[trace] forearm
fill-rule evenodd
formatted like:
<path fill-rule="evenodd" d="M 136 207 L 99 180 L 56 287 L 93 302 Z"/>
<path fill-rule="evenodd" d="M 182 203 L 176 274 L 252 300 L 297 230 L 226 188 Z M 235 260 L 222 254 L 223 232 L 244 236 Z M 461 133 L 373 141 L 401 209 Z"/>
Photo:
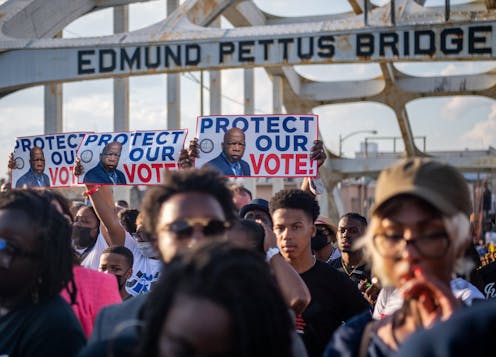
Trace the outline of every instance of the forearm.
<path fill-rule="evenodd" d="M 107 186 L 101 186 L 99 189 L 89 195 L 91 201 L 97 215 L 101 222 L 104 226 L 108 233 L 109 234 L 103 234 L 107 242 L 111 246 L 124 245 L 125 239 L 125 232 L 119 221 L 117 214 L 115 213 L 111 188 Z M 87 185 L 88 191 L 92 192 L 91 185 Z"/>
<path fill-rule="evenodd" d="M 307 286 L 298 273 L 294 269 L 280 254 L 276 254 L 270 259 L 269 264 L 275 277 L 284 298 L 287 304 L 295 313 L 297 315 L 303 312 L 310 302 L 311 296 Z"/>

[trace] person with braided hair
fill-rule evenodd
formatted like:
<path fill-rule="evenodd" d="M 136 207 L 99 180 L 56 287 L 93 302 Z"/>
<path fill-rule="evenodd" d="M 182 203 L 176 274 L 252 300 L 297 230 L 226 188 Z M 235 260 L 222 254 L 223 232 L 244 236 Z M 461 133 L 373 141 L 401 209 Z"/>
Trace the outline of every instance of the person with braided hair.
<path fill-rule="evenodd" d="M 70 304 L 73 311 L 81 324 L 86 337 L 90 336 L 93 329 L 94 322 L 99 311 L 105 306 L 121 302 L 122 300 L 119 290 L 119 286 L 116 282 L 115 278 L 104 273 L 85 268 L 81 266 L 77 252 L 73 249 L 73 277 L 75 289 L 71 287 L 62 290 L 61 295 L 66 302 Z M 48 189 L 38 191 L 40 195 L 48 199 L 58 212 L 62 214 L 70 224 L 74 223 L 68 200 L 62 194 L 57 191 Z M 71 241 L 71 235 L 64 238 Z"/>
<path fill-rule="evenodd" d="M 31 190 L 15 190 L 0 193 L 0 355 L 17 356 L 74 356 L 84 345 L 86 340 L 80 325 L 70 307 L 59 295 L 62 289 L 68 288 L 73 300 L 75 296 L 70 236 L 72 228 L 67 220 L 47 198 Z"/>

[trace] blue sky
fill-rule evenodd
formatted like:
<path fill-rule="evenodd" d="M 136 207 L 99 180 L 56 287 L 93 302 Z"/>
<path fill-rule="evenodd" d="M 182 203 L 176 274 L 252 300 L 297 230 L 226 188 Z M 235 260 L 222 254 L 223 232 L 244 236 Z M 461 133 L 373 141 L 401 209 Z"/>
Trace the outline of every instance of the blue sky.
<path fill-rule="evenodd" d="M 428 99 L 420 99 L 409 104 L 407 108 L 414 134 L 427 137 L 427 150 L 443 150 L 486 149 L 491 145 L 496 147 L 496 106 L 494 100 L 471 96 Z M 111 131 L 113 123 L 112 80 L 106 79 L 64 84 L 64 131 Z M 360 102 L 352 104 L 335 105 L 316 108 L 314 112 L 320 116 L 320 126 L 326 146 L 333 151 L 338 152 L 338 137 L 362 129 L 377 129 L 379 136 L 399 136 L 399 130 L 392 111 L 381 104 Z M 0 176 L 6 176 L 8 153 L 13 149 L 15 137 L 41 134 L 43 130 L 43 87 L 32 87 L 0 99 L 0 116 L 3 125 L 0 134 Z M 165 127 L 167 113 L 166 106 L 166 84 L 164 74 L 130 78 L 130 129 L 161 129 Z M 256 0 L 257 4 L 265 11 L 284 16 L 309 15 L 347 11 L 351 8 L 346 0 L 306 0 L 303 8 L 301 0 Z M 300 66 L 296 69 L 306 77 L 326 80 L 336 80 L 374 78 L 381 73 L 377 64 L 363 64 L 361 65 Z M 190 138 L 194 135 L 196 118 L 200 113 L 200 89 L 194 78 L 199 78 L 199 73 L 182 74 L 182 128 L 189 128 Z M 64 32 L 64 37 L 80 37 L 112 34 L 112 10 L 103 10 L 80 19 L 68 26 Z M 405 72 L 421 75 L 455 74 L 474 73 L 492 68 L 492 63 L 446 63 L 402 64 L 398 66 Z M 243 112 L 243 94 L 242 70 L 224 70 L 222 76 L 224 98 L 222 104 L 223 114 L 239 114 Z M 160 20 L 166 16 L 165 0 L 130 5 L 130 29 L 134 30 Z M 272 113 L 272 86 L 263 69 L 255 69 L 256 93 L 255 106 L 257 112 Z M 355 135 L 343 143 L 343 150 L 346 155 L 353 156 L 360 143 L 367 135 Z M 392 142 L 379 141 L 379 151 L 392 151 Z M 430 0 L 427 5 L 443 4 L 445 0 Z M 208 91 L 204 91 L 205 103 L 208 103 Z M 373 3 L 381 4 L 388 1 L 374 0 Z M 452 1 L 452 4 L 468 1 Z"/>

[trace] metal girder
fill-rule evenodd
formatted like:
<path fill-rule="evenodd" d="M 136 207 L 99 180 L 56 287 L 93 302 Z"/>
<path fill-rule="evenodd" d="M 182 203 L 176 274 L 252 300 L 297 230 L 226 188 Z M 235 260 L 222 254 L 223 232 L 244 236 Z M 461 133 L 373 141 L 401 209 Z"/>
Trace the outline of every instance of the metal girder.
<path fill-rule="evenodd" d="M 289 112 L 308 112 L 320 105 L 368 100 L 385 104 L 395 111 L 408 157 L 421 154 L 415 146 L 405 106 L 409 101 L 424 96 L 471 94 L 494 97 L 496 78 L 495 73 L 491 72 L 475 75 L 419 78 L 402 73 L 392 64 L 397 61 L 494 59 L 496 44 L 493 38 L 496 31 L 496 13 L 486 11 L 493 1 L 480 1 L 452 7 L 450 22 L 445 23 L 445 8 L 424 8 L 424 1 L 397 0 L 393 15 L 389 4 L 379 7 L 370 7 L 368 26 L 364 24 L 364 17 L 360 15 L 364 8 L 364 0 L 349 0 L 354 12 L 342 14 L 284 18 L 264 13 L 252 1 L 230 0 L 187 0 L 166 19 L 140 30 L 92 39 L 47 39 L 71 21 L 91 11 L 107 7 L 145 1 L 110 0 L 106 1 L 74 0 L 68 3 L 62 0 L 24 0 L 7 2 L 0 7 L 0 51 L 8 51 L 0 55 L 0 96 L 15 90 L 38 84 L 99 78 L 207 69 L 264 67 L 271 76 L 281 76 L 284 105 Z M 382 77 L 359 81 L 324 82 L 308 80 L 295 71 L 292 65 L 318 63 L 381 63 Z M 145 61 L 150 51 L 175 50 L 181 64 L 170 58 L 171 65 L 163 64 L 141 68 L 136 63 Z M 233 24 L 235 29 L 205 28 L 222 14 Z M 237 47 L 225 57 L 221 56 L 220 43 Z M 190 48 L 198 52 L 198 57 L 187 63 Z M 304 45 L 313 46 L 310 57 L 299 55 L 310 49 Z M 396 26 L 389 26 L 393 18 Z M 271 41 L 277 45 L 267 45 Z"/>
<path fill-rule="evenodd" d="M 348 0 L 348 2 L 352 8 L 355 14 L 363 14 L 365 10 L 365 1 L 368 1 L 368 11 L 369 11 L 377 7 L 376 5 L 370 2 L 370 0 Z"/>
<path fill-rule="evenodd" d="M 457 31 L 476 38 L 478 47 L 466 44 L 448 55 L 433 56 L 424 48 L 418 47 L 418 53 L 412 54 L 406 43 L 397 42 L 393 47 L 374 51 L 371 43 L 363 43 L 364 36 L 371 41 L 379 41 L 378 36 L 390 37 L 399 41 L 399 37 L 412 36 L 411 41 L 426 34 L 418 31 L 418 25 L 397 26 L 394 31 L 386 28 L 370 32 L 353 16 L 345 24 L 341 21 L 303 23 L 299 26 L 292 24 L 273 26 L 260 26 L 228 30 L 200 27 L 208 24 L 224 10 L 237 5 L 237 1 L 207 0 L 201 2 L 206 8 L 200 6 L 200 0 L 192 0 L 185 3 L 167 19 L 149 27 L 138 31 L 93 39 L 90 44 L 89 39 L 15 39 L 3 37 L 0 41 L 0 50 L 23 48 L 0 55 L 0 90 L 5 92 L 35 84 L 57 81 L 66 81 L 192 70 L 262 66 L 275 66 L 283 64 L 324 63 L 341 63 L 361 61 L 376 62 L 390 62 L 395 60 L 396 52 L 402 51 L 403 60 L 427 58 L 431 59 L 491 59 L 496 46 L 490 39 L 496 24 L 496 13 L 491 21 L 481 21 L 479 26 L 473 21 L 460 24 Z M 158 65 L 146 63 L 145 54 L 164 50 L 168 46 L 176 51 L 175 55 L 184 57 L 176 63 L 169 63 L 164 58 Z M 427 27 L 433 42 L 444 38 L 445 23 L 433 23 Z M 471 20 L 474 15 L 468 12 L 463 15 Z M 377 16 L 385 13 L 383 8 L 378 8 Z M 298 43 L 298 48 L 287 44 L 292 42 Z M 275 46 L 270 46 L 259 41 L 268 41 Z M 437 46 L 431 42 L 433 51 Z M 365 50 L 368 56 L 361 56 Z M 37 63 L 36 69 L 31 65 Z M 338 31 L 339 26 L 345 29 Z M 245 2 L 238 5 L 250 4 Z"/>
<path fill-rule="evenodd" d="M 333 180 L 342 180 L 347 178 L 365 176 L 376 177 L 383 169 L 404 158 L 401 154 L 394 155 L 392 154 L 386 157 L 357 158 L 353 159 L 332 159 L 334 158 L 327 159 L 324 165 L 327 172 L 332 172 L 334 176 Z M 464 172 L 489 172 L 496 167 L 496 149 L 491 147 L 487 150 L 475 151 L 463 151 L 443 152 L 439 151 L 426 153 L 432 158 L 438 161 L 445 162 L 458 168 Z"/>
<path fill-rule="evenodd" d="M 368 80 L 322 82 L 309 80 L 300 75 L 291 67 L 284 67 L 283 70 L 272 68 L 266 68 L 268 73 L 274 75 L 284 75 L 284 102 L 289 111 L 306 111 L 318 105 L 368 100 L 382 103 L 390 107 L 395 113 L 404 143 L 406 156 L 426 155 L 416 147 L 413 134 L 406 109 L 407 102 L 416 98 L 420 95 L 437 95 L 464 94 L 468 91 L 485 91 L 493 89 L 496 82 L 496 77 L 491 73 L 463 76 L 453 76 L 449 77 L 441 76 L 422 78 L 407 75 L 398 70 L 392 63 L 381 63 L 382 77 Z M 400 0 L 394 9 L 396 17 L 409 19 L 409 14 L 427 13 L 422 7 L 425 1 L 412 2 L 407 0 Z M 245 7 L 243 12 L 238 12 L 236 18 L 230 18 L 231 22 L 238 26 L 247 24 L 256 25 L 268 23 L 267 19 L 259 18 L 256 22 L 248 20 L 253 16 L 242 16 L 251 12 L 257 12 L 256 6 L 251 3 Z M 348 0 L 355 14 L 362 14 L 364 10 L 364 0 Z M 283 23 L 281 19 L 277 19 L 279 23 Z"/>
<path fill-rule="evenodd" d="M 13 1 L 7 2 L 0 7 L 0 15 L 1 22 L 0 41 L 11 39 L 32 39 L 51 38 L 64 29 L 64 27 L 80 17 L 93 11 L 105 8 L 136 3 L 152 1 L 153 0 L 104 0 L 106 1 L 88 0 L 53 0 L 49 1 L 43 0 L 25 0 L 21 1 Z"/>
<path fill-rule="evenodd" d="M 490 9 L 495 9 L 496 7 L 496 0 L 484 0 L 487 8 Z"/>

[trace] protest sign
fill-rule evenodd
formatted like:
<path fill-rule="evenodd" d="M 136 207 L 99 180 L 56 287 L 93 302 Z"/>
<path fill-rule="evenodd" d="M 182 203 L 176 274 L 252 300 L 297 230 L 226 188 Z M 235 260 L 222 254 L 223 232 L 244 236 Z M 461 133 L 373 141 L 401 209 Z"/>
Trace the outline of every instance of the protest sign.
<path fill-rule="evenodd" d="M 17 137 L 14 152 L 15 167 L 12 171 L 11 176 L 12 187 L 18 188 L 27 187 L 67 187 L 77 183 L 76 179 L 73 175 L 73 168 L 76 155 L 76 151 L 86 133 L 74 132 L 76 133 L 67 133 L 21 137 Z"/>
<path fill-rule="evenodd" d="M 317 162 L 310 159 L 310 150 L 318 134 L 318 116 L 310 114 L 301 115 L 297 114 L 271 114 L 269 115 L 239 115 L 205 116 L 198 117 L 197 124 L 197 133 L 200 149 L 200 157 L 195 164 L 196 168 L 206 164 L 216 168 L 226 176 L 279 177 L 317 177 Z"/>
<path fill-rule="evenodd" d="M 86 135 L 77 152 L 84 170 L 83 174 L 79 176 L 79 183 L 86 183 L 127 185 L 152 185 L 161 183 L 166 170 L 178 170 L 177 161 L 187 135 L 187 129 L 179 129 L 177 130 L 149 131 L 119 132 L 93 133 Z"/>

